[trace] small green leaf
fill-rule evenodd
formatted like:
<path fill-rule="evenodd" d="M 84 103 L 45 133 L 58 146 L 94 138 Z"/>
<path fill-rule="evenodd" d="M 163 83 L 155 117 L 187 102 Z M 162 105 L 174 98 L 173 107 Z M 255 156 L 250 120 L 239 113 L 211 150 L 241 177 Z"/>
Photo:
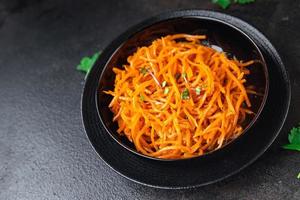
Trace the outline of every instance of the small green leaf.
<path fill-rule="evenodd" d="M 141 101 L 145 101 L 145 97 L 142 95 L 140 95 L 140 99 Z"/>
<path fill-rule="evenodd" d="M 198 87 L 196 89 L 196 94 L 199 95 L 200 95 L 201 91 L 201 89 L 202 88 Z"/>
<path fill-rule="evenodd" d="M 86 77 L 87 76 L 95 63 L 98 58 L 100 54 L 100 52 L 95 53 L 92 57 L 83 57 L 80 62 L 80 63 L 77 67 L 76 69 L 78 70 L 86 73 Z"/>
<path fill-rule="evenodd" d="M 251 3 L 255 2 L 255 0 L 236 0 L 233 2 L 240 4 L 244 4 Z"/>
<path fill-rule="evenodd" d="M 162 83 L 162 87 L 165 87 L 167 83 L 168 82 L 164 81 Z"/>
<path fill-rule="evenodd" d="M 169 92 L 169 88 L 167 86 L 164 90 L 164 94 L 168 94 Z"/>
<path fill-rule="evenodd" d="M 283 145 L 282 148 L 289 150 L 291 150 L 300 151 L 300 125 L 299 123 L 298 127 L 293 127 L 290 131 L 289 136 L 288 134 L 288 139 L 290 143 L 290 144 Z M 298 173 L 297 178 L 300 179 L 300 173 Z"/>
<path fill-rule="evenodd" d="M 289 142 L 293 144 L 299 144 L 300 146 L 300 127 L 296 127 L 298 128 L 292 128 L 288 137 Z"/>
<path fill-rule="evenodd" d="M 189 90 L 186 88 L 185 88 L 182 93 L 181 96 L 181 98 L 185 100 L 189 99 Z"/>
<path fill-rule="evenodd" d="M 217 4 L 224 9 L 228 8 L 230 6 L 231 2 L 230 0 L 212 0 L 213 3 Z"/>
<path fill-rule="evenodd" d="M 140 74 L 141 73 L 144 75 L 149 71 L 144 67 L 143 66 L 140 70 Z"/>
<path fill-rule="evenodd" d="M 300 125 L 297 127 L 293 127 L 290 131 L 290 132 L 288 136 L 288 140 L 290 144 L 285 144 L 287 145 L 281 146 L 285 149 L 294 150 L 300 151 Z"/>
<path fill-rule="evenodd" d="M 283 145 L 282 148 L 289 150 L 293 150 L 300 151 L 300 145 L 298 144 L 285 144 L 287 145 Z"/>
<path fill-rule="evenodd" d="M 187 74 L 186 73 L 182 73 L 182 77 L 185 78 L 186 78 Z"/>
<path fill-rule="evenodd" d="M 231 5 L 232 1 L 230 0 L 212 0 L 213 3 L 217 4 L 224 9 L 228 8 Z M 234 0 L 234 3 L 239 4 L 246 4 L 255 2 L 255 0 Z"/>

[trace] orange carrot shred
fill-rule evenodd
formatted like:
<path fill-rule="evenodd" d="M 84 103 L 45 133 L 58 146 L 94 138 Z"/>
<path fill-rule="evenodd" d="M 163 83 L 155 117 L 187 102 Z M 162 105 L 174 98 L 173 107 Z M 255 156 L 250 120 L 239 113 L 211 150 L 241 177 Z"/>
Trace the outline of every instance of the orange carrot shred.
<path fill-rule="evenodd" d="M 119 126 L 118 133 L 128 138 L 135 146 L 138 152 L 153 157 L 168 159 L 188 158 L 198 156 L 217 149 L 239 136 L 243 130 L 242 124 L 248 115 L 255 114 L 250 110 L 251 104 L 248 94 L 257 94 L 254 87 L 245 88 L 246 76 L 251 73 L 247 67 L 252 65 L 254 61 L 243 62 L 236 59 L 229 59 L 224 52 L 218 52 L 212 48 L 200 44 L 202 40 L 206 39 L 205 35 L 174 34 L 166 36 L 153 41 L 151 45 L 138 48 L 127 60 L 128 64 L 112 68 L 115 75 L 114 91 L 104 91 L 107 95 L 111 95 L 113 98 L 109 105 L 114 115 L 113 121 L 117 122 Z"/>

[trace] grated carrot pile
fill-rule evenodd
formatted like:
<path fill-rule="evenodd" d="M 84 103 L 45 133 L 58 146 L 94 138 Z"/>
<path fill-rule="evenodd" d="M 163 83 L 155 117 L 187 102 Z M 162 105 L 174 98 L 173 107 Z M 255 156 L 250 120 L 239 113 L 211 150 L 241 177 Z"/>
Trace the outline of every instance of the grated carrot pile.
<path fill-rule="evenodd" d="M 168 159 L 195 157 L 217 149 L 240 135 L 243 130 L 241 124 L 245 119 L 247 114 L 253 114 L 250 110 L 251 104 L 247 95 L 247 91 L 244 85 L 246 81 L 245 76 L 251 72 L 246 67 L 253 64 L 253 60 L 244 63 L 235 59 L 229 59 L 224 52 L 219 52 L 212 48 L 201 44 L 201 40 L 205 40 L 206 36 L 200 35 L 174 34 L 153 41 L 151 45 L 138 48 L 134 54 L 128 57 L 128 63 L 121 68 L 113 68 L 115 75 L 114 91 L 103 91 L 113 97 L 109 106 L 114 114 L 113 121 L 117 122 L 119 127 L 118 133 L 127 137 L 135 146 L 138 152 L 153 157 Z M 243 102 L 247 106 L 242 106 Z"/>

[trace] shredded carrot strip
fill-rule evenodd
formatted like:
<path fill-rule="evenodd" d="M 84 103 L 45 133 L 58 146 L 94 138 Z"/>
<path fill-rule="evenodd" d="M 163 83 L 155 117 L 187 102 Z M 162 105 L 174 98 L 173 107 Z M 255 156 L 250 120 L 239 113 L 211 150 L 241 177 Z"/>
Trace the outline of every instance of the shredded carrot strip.
<path fill-rule="evenodd" d="M 166 159 L 195 157 L 217 149 L 239 136 L 243 130 L 242 124 L 247 115 L 254 114 L 250 109 L 251 105 L 248 94 L 256 94 L 253 87 L 245 88 L 246 76 L 251 72 L 246 67 L 252 65 L 254 61 L 249 61 L 244 63 L 235 59 L 229 59 L 224 52 L 218 52 L 212 48 L 202 45 L 200 41 L 207 37 L 203 35 L 174 34 L 166 36 L 156 40 L 149 46 L 138 48 L 136 52 L 127 59 L 128 63 L 122 67 L 113 68 L 113 72 L 116 74 L 114 87 L 114 91 L 103 91 L 113 97 L 109 106 L 114 114 L 113 121 L 117 122 L 119 126 L 118 133 L 127 137 L 135 146 L 138 152 L 149 156 Z"/>

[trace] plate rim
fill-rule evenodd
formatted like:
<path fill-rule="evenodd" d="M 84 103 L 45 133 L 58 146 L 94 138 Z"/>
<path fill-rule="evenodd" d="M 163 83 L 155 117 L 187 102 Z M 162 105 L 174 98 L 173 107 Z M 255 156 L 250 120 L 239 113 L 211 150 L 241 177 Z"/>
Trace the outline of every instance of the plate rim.
<path fill-rule="evenodd" d="M 257 35 L 259 38 L 263 38 L 262 42 L 267 46 L 273 48 L 267 50 L 271 50 L 274 56 L 271 58 L 275 58 L 277 63 L 282 66 L 280 71 L 284 72 L 286 82 L 285 87 L 287 94 L 287 98 L 285 102 L 286 109 L 284 113 L 282 122 L 274 134 L 272 140 L 251 159 L 247 163 L 230 173 L 217 179 L 200 184 L 191 185 L 183 186 L 165 186 L 150 184 L 136 180 L 123 174 L 116 169 L 107 162 L 99 153 L 93 145 L 91 135 L 87 132 L 87 128 L 84 111 L 84 107 L 83 103 L 85 102 L 86 95 L 84 95 L 88 84 L 91 80 L 92 77 L 89 75 L 86 80 L 85 85 L 81 97 L 81 109 L 82 121 L 87 138 L 92 147 L 100 158 L 114 171 L 118 174 L 125 178 L 137 183 L 147 186 L 155 188 L 166 189 L 187 189 L 194 188 L 211 184 L 218 182 L 225 179 L 238 173 L 258 159 L 273 143 L 279 134 L 281 130 L 284 125 L 289 112 L 290 105 L 291 101 L 291 86 L 288 71 L 284 65 L 277 51 L 271 42 L 257 29 L 251 25 L 244 21 L 231 15 L 225 14 L 219 12 L 203 10 L 177 10 L 173 11 L 168 11 L 145 20 L 130 28 L 120 35 L 127 34 L 133 30 L 138 33 L 140 27 L 144 27 L 152 24 L 159 21 L 171 19 L 181 17 L 192 17 L 207 18 L 220 21 L 224 23 L 225 18 L 230 21 L 225 23 L 235 27 L 239 30 L 241 29 L 234 24 L 231 24 L 234 22 L 248 29 L 252 33 L 246 35 L 255 41 L 255 39 L 250 36 L 253 34 Z M 120 36 L 109 44 L 108 43 L 107 47 L 111 46 L 118 40 Z M 97 69 L 93 68 L 90 74 Z M 242 30 L 240 32 L 246 32 L 248 31 Z M 255 44 L 259 46 L 256 42 Z M 261 51 L 263 50 L 259 48 Z"/>
<path fill-rule="evenodd" d="M 99 111 L 99 92 L 95 91 L 95 97 L 97 112 L 99 116 L 101 122 L 104 128 L 115 142 L 122 146 L 126 150 L 134 154 L 144 158 L 149 159 L 165 162 L 182 161 L 196 159 L 205 157 L 209 156 L 216 151 L 220 151 L 229 146 L 235 143 L 243 137 L 251 128 L 251 127 L 255 126 L 255 122 L 259 119 L 262 112 L 266 104 L 268 98 L 269 88 L 269 73 L 266 64 L 265 57 L 261 50 L 252 38 L 247 35 L 244 31 L 237 27 L 232 24 L 226 22 L 219 19 L 209 17 L 201 16 L 193 16 L 193 19 L 197 18 L 200 19 L 208 20 L 220 23 L 230 27 L 234 29 L 248 39 L 251 44 L 255 47 L 261 57 L 263 62 L 264 74 L 266 79 L 265 90 L 261 104 L 255 116 L 245 128 L 242 133 L 239 137 L 227 143 L 220 148 L 206 153 L 200 156 L 193 157 L 189 158 L 177 159 L 162 159 L 142 154 L 127 146 L 118 140 L 111 132 L 104 122 Z M 145 25 L 144 25 L 143 21 L 136 26 L 142 26 L 142 29 L 147 28 L 151 26 L 161 22 L 161 21 L 156 21 L 154 23 Z M 99 81 L 103 77 L 106 66 L 104 66 L 99 77 Z M 133 34 L 129 30 L 130 34 L 128 34 L 132 36 L 140 32 L 135 30 Z M 118 35 L 120 36 L 115 39 L 119 41 L 119 40 L 125 33 Z M 114 53 L 122 46 L 122 42 L 119 47 L 115 49 Z M 182 18 L 189 18 L 192 16 L 182 16 Z M 178 17 L 167 19 L 168 20 L 178 19 Z M 112 56 L 105 62 L 108 63 Z M 164 18 L 162 21 L 167 21 Z M 98 89 L 100 84 L 98 83 Z M 131 30 L 133 28 L 128 28 Z M 110 47 L 110 45 L 107 46 Z"/>

